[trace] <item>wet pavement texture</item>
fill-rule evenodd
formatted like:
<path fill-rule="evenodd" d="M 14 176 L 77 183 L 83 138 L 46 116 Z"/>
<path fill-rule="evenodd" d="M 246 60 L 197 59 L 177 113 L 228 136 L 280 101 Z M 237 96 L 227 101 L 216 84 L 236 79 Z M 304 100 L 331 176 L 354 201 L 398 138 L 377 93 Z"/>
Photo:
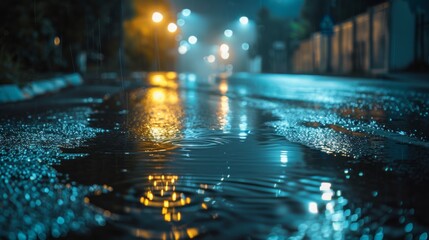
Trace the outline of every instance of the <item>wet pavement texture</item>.
<path fill-rule="evenodd" d="M 265 75 L 237 74 L 231 77 L 200 79 L 191 74 L 170 73 L 150 73 L 141 87 L 126 90 L 120 86 L 88 86 L 45 98 L 30 102 L 1 107 L 0 132 L 1 179 L 0 184 L 0 238 L 25 239 L 61 237 L 65 239 L 81 238 L 114 239 L 191 239 L 428 239 L 429 227 L 428 186 L 429 180 L 429 88 L 427 84 L 295 75 Z"/>

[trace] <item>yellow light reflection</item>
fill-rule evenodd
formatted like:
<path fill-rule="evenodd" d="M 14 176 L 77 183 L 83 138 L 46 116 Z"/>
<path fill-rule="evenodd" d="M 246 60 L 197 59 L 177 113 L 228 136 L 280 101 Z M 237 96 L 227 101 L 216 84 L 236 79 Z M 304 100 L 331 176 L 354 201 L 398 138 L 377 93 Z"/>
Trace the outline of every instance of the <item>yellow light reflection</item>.
<path fill-rule="evenodd" d="M 154 72 L 148 74 L 148 80 L 150 85 L 155 86 L 171 88 L 176 89 L 174 88 L 178 88 L 177 77 L 177 73 L 175 72 Z"/>
<path fill-rule="evenodd" d="M 140 203 L 146 206 L 160 208 L 163 216 L 164 221 L 169 222 L 177 222 L 182 220 L 182 214 L 176 208 L 181 207 L 191 204 L 191 198 L 186 197 L 184 193 L 178 193 L 174 191 L 170 191 L 169 185 L 176 184 L 179 177 L 175 175 L 150 175 L 148 178 L 149 184 L 147 190 L 144 195 L 140 199 Z"/>
<path fill-rule="evenodd" d="M 189 239 L 196 238 L 199 234 L 199 230 L 196 228 L 186 228 L 186 225 L 176 225 L 184 219 L 182 208 L 190 205 L 192 201 L 190 197 L 185 195 L 183 192 L 177 192 L 174 190 L 176 185 L 180 183 L 179 176 L 175 175 L 161 174 L 150 174 L 147 178 L 143 178 L 143 181 L 147 181 L 145 192 L 141 194 L 139 201 L 143 206 L 149 207 L 152 209 L 159 209 L 159 211 L 162 221 L 169 224 L 173 224 L 171 230 L 161 233 L 154 233 L 149 230 L 139 229 L 135 230 L 134 235 L 138 237 L 153 238 L 162 238 L 164 236 L 170 238 L 174 237 L 174 239 Z M 207 203 L 203 202 L 200 207 L 206 210 L 210 208 Z M 208 184 L 199 184 L 203 188 L 208 188 Z"/>
<path fill-rule="evenodd" d="M 166 75 L 167 79 L 173 80 L 177 79 L 177 73 L 175 72 L 167 72 Z"/>
<path fill-rule="evenodd" d="M 142 94 L 135 93 L 134 99 L 135 98 L 136 105 L 130 123 L 129 122 L 131 131 L 136 137 L 146 141 L 140 142 L 142 150 L 152 150 L 156 151 L 158 149 L 163 150 L 177 147 L 168 141 L 173 139 L 176 140 L 181 137 L 183 112 L 181 102 L 177 91 L 175 90 L 163 88 L 149 88 Z M 158 82 L 163 80 L 154 80 Z"/>
<path fill-rule="evenodd" d="M 153 194 L 149 191 L 147 194 L 148 199 L 152 201 L 153 199 Z"/>
<path fill-rule="evenodd" d="M 229 106 L 229 98 L 226 96 L 221 96 L 220 101 L 218 105 L 217 114 L 218 123 L 220 127 L 220 129 L 224 131 L 225 132 L 229 130 L 230 130 Z"/>
<path fill-rule="evenodd" d="M 226 94 L 228 90 L 228 84 L 226 79 L 222 79 L 219 85 L 219 90 L 221 94 Z"/>
<path fill-rule="evenodd" d="M 188 237 L 191 238 L 191 239 L 196 237 L 197 235 L 198 237 L 198 229 L 194 228 L 190 228 L 186 230 Z"/>
<path fill-rule="evenodd" d="M 164 216 L 164 220 L 167 222 L 171 222 L 171 214 L 170 213 L 166 213 Z"/>
<path fill-rule="evenodd" d="M 59 46 L 61 42 L 60 38 L 57 36 L 54 38 L 54 44 L 55 46 Z"/>

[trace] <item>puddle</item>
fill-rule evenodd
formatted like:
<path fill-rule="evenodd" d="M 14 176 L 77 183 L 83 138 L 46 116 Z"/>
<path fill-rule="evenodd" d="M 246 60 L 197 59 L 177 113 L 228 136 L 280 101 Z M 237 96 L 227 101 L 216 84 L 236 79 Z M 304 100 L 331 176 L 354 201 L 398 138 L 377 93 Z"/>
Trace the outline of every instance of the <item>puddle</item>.
<path fill-rule="evenodd" d="M 99 226 L 80 238 L 104 238 L 115 239 L 134 238 L 167 239 L 417 239 L 428 239 L 429 214 L 427 186 L 429 173 L 427 135 L 428 94 L 400 88 L 386 89 L 372 83 L 330 81 L 318 83 L 309 77 L 293 80 L 288 84 L 281 79 L 246 79 L 248 86 L 239 80 L 222 80 L 218 91 L 210 92 L 168 84 L 170 80 L 162 78 L 161 84 L 172 88 L 150 87 L 129 92 L 127 102 L 112 98 L 84 116 L 83 120 L 65 126 L 61 124 L 46 129 L 72 129 L 76 134 L 61 134 L 62 130 L 49 132 L 41 125 L 29 131 L 30 121 L 22 128 L 11 122 L 1 125 L 12 150 L 16 139 L 33 139 L 37 148 L 33 149 L 30 143 L 10 156 L 28 156 L 21 151 L 30 151 L 52 161 L 42 165 L 26 165 L 23 158 L 24 168 L 15 170 L 25 178 L 32 178 L 31 170 L 47 172 L 34 187 L 36 193 L 41 193 L 50 178 L 68 200 L 75 191 L 78 205 L 63 201 L 60 210 L 81 213 L 69 219 L 66 213 L 47 218 L 45 225 L 52 224 L 51 229 L 68 224 L 59 230 L 61 236 L 65 235 L 78 219 L 83 226 Z M 24 204 L 26 196 L 23 192 L 16 201 L 23 206 L 24 215 L 37 212 Z M 15 132 L 35 132 L 31 137 L 13 137 Z M 60 175 L 72 183 L 69 192 Z M 2 147 L 2 157 L 12 153 Z M 57 161 L 64 156 L 69 156 L 74 160 Z M 43 229 L 45 236 L 58 236 Z M 51 200 L 64 198 L 54 195 Z M 14 233 L 20 234 L 17 224 Z M 3 187 L 14 186 L 3 182 Z M 22 130 L 10 132 L 9 128 Z M 98 134 L 97 129 L 107 129 Z M 63 119 L 75 113 L 67 113 Z M 11 181 L 19 181 L 5 175 Z M 38 226 L 30 222 L 26 226 Z M 89 210 L 95 206 L 99 211 Z M 51 119 L 40 123 L 59 120 Z"/>
<path fill-rule="evenodd" d="M 426 199 L 425 186 L 425 163 L 415 161 L 428 154 L 425 141 L 415 136 L 391 130 L 392 126 L 374 120 L 368 121 L 339 114 L 339 105 L 310 104 L 233 95 L 209 94 L 187 89 L 183 90 L 153 88 L 138 90 L 130 94 L 130 103 L 127 116 L 123 116 L 124 129 L 118 129 L 115 142 L 124 142 L 115 154 L 99 151 L 73 163 L 95 165 L 100 161 L 104 162 L 100 172 L 89 171 L 92 176 L 90 182 L 106 183 L 114 188 L 113 192 L 90 198 L 91 203 L 110 213 L 109 228 L 95 233 L 89 237 L 104 236 L 114 232 L 111 238 L 129 237 L 163 239 L 195 238 L 212 239 L 240 238 L 299 239 L 343 239 L 347 238 L 380 239 L 415 238 L 424 239 L 428 232 L 427 207 L 422 199 Z M 60 169 L 71 174 L 72 179 L 81 179 L 84 175 L 73 170 L 65 162 Z M 89 147 L 88 151 L 105 140 L 101 135 Z M 400 155 L 397 151 L 403 151 L 402 158 L 408 161 L 399 163 Z M 412 168 L 407 165 L 416 163 L 419 167 Z"/>

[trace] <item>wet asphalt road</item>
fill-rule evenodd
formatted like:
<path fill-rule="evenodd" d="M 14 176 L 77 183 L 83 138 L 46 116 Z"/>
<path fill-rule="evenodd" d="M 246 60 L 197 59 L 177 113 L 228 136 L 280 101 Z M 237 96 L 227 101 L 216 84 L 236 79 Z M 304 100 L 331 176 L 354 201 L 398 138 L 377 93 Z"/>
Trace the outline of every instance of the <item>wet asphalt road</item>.
<path fill-rule="evenodd" d="M 162 239 L 391 239 L 428 239 L 429 215 L 427 186 L 429 182 L 429 86 L 420 82 L 394 82 L 365 79 L 353 79 L 292 75 L 260 75 L 238 74 L 228 78 L 199 79 L 192 74 L 152 73 L 140 87 L 124 88 L 122 83 L 90 85 L 27 102 L 1 106 L 0 133 L 1 180 L 0 185 L 0 238 L 37 238 Z"/>

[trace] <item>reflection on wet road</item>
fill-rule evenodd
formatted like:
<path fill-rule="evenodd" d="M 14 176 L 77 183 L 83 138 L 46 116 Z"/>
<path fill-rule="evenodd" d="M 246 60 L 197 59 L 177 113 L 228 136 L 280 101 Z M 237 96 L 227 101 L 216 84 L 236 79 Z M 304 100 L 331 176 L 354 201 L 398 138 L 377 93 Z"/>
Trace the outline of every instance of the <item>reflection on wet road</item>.
<path fill-rule="evenodd" d="M 63 150 L 61 154 L 85 153 L 72 160 L 61 162 L 54 170 L 68 175 L 70 180 L 84 186 L 95 184 L 106 188 L 103 194 L 89 194 L 85 201 L 108 223 L 105 227 L 95 228 L 84 236 L 89 238 L 210 239 L 427 239 L 429 231 L 429 208 L 426 203 L 429 196 L 426 189 L 429 178 L 429 147 L 428 142 L 429 90 L 409 84 L 391 83 L 387 87 L 381 81 L 342 80 L 319 77 L 262 75 L 238 75 L 228 78 L 198 80 L 194 76 L 171 73 L 150 73 L 148 81 L 151 87 L 135 89 L 129 92 L 126 99 L 112 98 L 94 108 L 87 128 L 104 130 L 95 135 L 85 138 L 85 142 Z"/>

